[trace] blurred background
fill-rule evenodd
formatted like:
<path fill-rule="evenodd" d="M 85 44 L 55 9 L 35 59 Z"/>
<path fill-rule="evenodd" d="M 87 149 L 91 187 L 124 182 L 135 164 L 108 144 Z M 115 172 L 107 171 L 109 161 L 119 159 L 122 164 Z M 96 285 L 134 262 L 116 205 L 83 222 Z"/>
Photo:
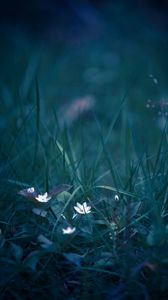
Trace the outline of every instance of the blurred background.
<path fill-rule="evenodd" d="M 93 155 L 97 148 L 96 136 L 100 136 L 96 123 L 100 123 L 103 135 L 107 131 L 124 98 L 124 108 L 120 114 L 115 126 L 110 146 L 119 155 L 118 149 L 123 140 L 123 132 L 126 128 L 125 124 L 132 126 L 134 133 L 138 136 L 140 145 L 144 147 L 145 141 L 152 150 L 162 129 L 164 128 L 168 113 L 168 89 L 167 85 L 168 65 L 167 55 L 168 51 L 168 4 L 166 0 L 156 1 L 86 0 L 81 1 L 73 0 L 51 1 L 47 0 L 21 1 L 7 1 L 1 4 L 0 15 L 0 88 L 1 116 L 0 120 L 2 161 L 18 155 L 18 149 L 25 149 L 34 139 L 33 127 L 37 120 L 36 105 L 37 93 L 40 98 L 40 117 L 44 126 L 43 135 L 47 134 L 56 135 L 58 125 L 62 131 L 65 122 L 72 131 L 73 136 L 78 142 L 78 121 L 83 118 L 82 124 L 85 140 L 94 141 L 91 151 Z M 25 136 L 25 127 L 28 132 Z"/>

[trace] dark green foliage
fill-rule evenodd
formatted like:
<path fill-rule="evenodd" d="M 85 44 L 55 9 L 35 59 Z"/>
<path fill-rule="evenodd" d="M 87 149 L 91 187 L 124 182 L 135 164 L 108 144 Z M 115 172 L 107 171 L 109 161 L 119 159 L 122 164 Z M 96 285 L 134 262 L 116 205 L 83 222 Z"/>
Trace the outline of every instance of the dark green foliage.
<path fill-rule="evenodd" d="M 143 299 L 168 299 L 168 174 L 167 109 L 161 110 L 161 99 L 167 88 L 167 67 L 165 60 L 167 53 L 167 40 L 148 32 L 143 24 L 139 34 L 132 28 L 125 38 L 125 31 L 117 32 L 119 39 L 108 29 L 112 27 L 108 8 L 104 12 L 107 22 L 103 37 L 83 43 L 78 47 L 60 40 L 43 49 L 33 41 L 24 40 L 18 35 L 15 41 L 12 35 L 1 37 L 5 51 L 1 58 L 2 69 L 0 87 L 2 116 L 0 126 L 1 130 L 0 203 L 0 300 L 61 299 L 79 300 L 96 299 L 116 300 Z M 92 99 L 92 107 L 85 111 L 81 109 L 88 101 Z M 42 198 L 47 191 L 48 202 L 37 201 L 40 194 Z M 66 230 L 73 230 L 71 234 L 64 234 Z M 127 23 L 129 18 L 125 18 L 123 25 Z M 147 37 L 151 34 L 150 44 Z M 132 24 L 136 23 L 133 15 Z M 152 73 L 154 69 L 157 79 Z M 119 4 L 118 9 L 123 11 Z M 165 98 L 164 105 L 168 102 Z"/>

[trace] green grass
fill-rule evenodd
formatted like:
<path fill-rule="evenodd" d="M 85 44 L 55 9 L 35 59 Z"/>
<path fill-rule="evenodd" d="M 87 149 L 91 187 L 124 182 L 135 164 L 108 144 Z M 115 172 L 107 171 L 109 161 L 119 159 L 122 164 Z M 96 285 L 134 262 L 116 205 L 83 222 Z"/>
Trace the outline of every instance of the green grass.
<path fill-rule="evenodd" d="M 167 145 L 167 134 L 166 127 L 160 135 L 160 141 L 152 154 L 148 154 L 147 150 L 142 151 L 133 129 L 125 124 L 126 128 L 120 128 L 123 139 L 128 130 L 130 143 L 123 143 L 125 156 L 120 163 L 116 163 L 110 149 L 109 141 L 113 136 L 113 128 L 120 114 L 123 113 L 124 107 L 119 106 L 111 125 L 110 130 L 106 135 L 99 131 L 96 142 L 99 136 L 99 148 L 90 159 L 87 153 L 92 147 L 92 143 L 82 139 L 81 127 L 74 139 L 71 130 L 66 129 L 62 132 L 56 128 L 56 133 L 52 135 L 40 115 L 40 100 L 37 92 L 36 97 L 37 101 L 36 108 L 23 120 L 23 124 L 10 149 L 11 153 L 4 167 L 1 172 L 7 175 L 2 178 L 1 199 L 1 256 L 0 287 L 1 299 L 28 299 L 32 298 L 77 299 L 103 299 L 156 299 L 160 297 L 166 299 L 167 291 L 167 265 L 168 261 L 167 250 L 167 186 L 168 182 Z M 60 184 L 70 184 L 70 190 L 56 195 L 46 204 L 40 204 L 34 199 L 33 201 L 18 194 L 20 190 L 33 186 L 41 193 L 48 191 Z M 74 218 L 74 205 L 85 202 L 91 207 L 91 213 L 84 215 L 79 214 Z M 62 229 L 69 225 L 75 227 L 76 231 L 70 235 L 64 235 Z M 94 120 L 92 126 L 101 126 L 99 122 Z M 33 126 L 29 119 L 36 121 Z M 115 200 L 115 195 L 119 195 L 119 200 Z M 30 144 L 26 138 L 26 131 L 28 140 L 31 136 Z M 88 149 L 82 152 L 81 147 Z"/>
<path fill-rule="evenodd" d="M 168 259 L 167 249 L 168 245 L 168 162 L 167 117 L 163 114 L 163 125 L 158 114 L 160 108 L 159 101 L 167 96 L 167 38 L 147 32 L 143 24 L 140 32 L 135 33 L 133 28 L 128 35 L 117 30 L 118 39 L 110 30 L 112 24 L 109 17 L 110 12 L 106 11 L 107 26 L 103 37 L 81 42 L 76 46 L 65 41 L 58 41 L 46 47 L 17 35 L 16 40 L 11 36 L 1 36 L 3 47 L 0 57 L 2 68 L 0 72 L 0 90 L 2 115 L 0 125 L 1 129 L 0 208 L 0 296 L 1 300 L 26 299 L 104 299 L 108 300 L 131 299 L 168 299 L 167 271 Z M 96 99 L 94 109 L 87 115 L 83 114 L 71 125 L 61 126 L 60 119 L 66 107 L 76 99 L 91 95 Z M 51 193 L 53 198 L 46 203 L 40 203 L 23 190 L 34 186 L 38 194 Z M 91 206 L 91 213 L 74 215 L 77 202 Z M 73 234 L 63 234 L 63 230 L 69 226 L 77 228 Z M 148 98 L 155 104 L 155 108 L 146 108 Z M 157 85 L 149 75 L 153 74 L 159 79 Z M 134 24 L 134 16 L 123 20 L 125 27 L 129 18 Z M 58 192 L 58 188 L 66 190 Z"/>

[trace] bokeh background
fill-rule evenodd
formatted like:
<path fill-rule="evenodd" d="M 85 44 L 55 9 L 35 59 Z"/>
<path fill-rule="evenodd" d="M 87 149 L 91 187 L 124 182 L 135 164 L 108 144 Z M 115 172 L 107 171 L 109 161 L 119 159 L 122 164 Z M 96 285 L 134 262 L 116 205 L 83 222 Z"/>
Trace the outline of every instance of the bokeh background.
<path fill-rule="evenodd" d="M 160 131 L 164 128 L 167 117 L 167 85 L 168 63 L 167 57 L 168 43 L 168 20 L 167 16 L 168 6 L 167 1 L 93 1 L 89 0 L 79 1 L 75 0 L 53 1 L 8 1 L 1 4 L 0 19 L 0 86 L 1 116 L 0 120 L 1 140 L 2 172 L 4 172 L 4 162 L 15 163 L 14 169 L 21 169 L 17 165 L 18 157 L 23 159 L 22 165 L 26 167 L 32 159 L 31 154 L 31 146 L 35 139 L 36 134 L 35 130 L 37 117 L 36 108 L 37 89 L 40 96 L 40 117 L 43 124 L 43 137 L 58 134 L 56 115 L 62 131 L 65 120 L 72 133 L 73 138 L 79 145 L 79 131 L 82 126 L 84 140 L 89 143 L 88 157 L 94 156 L 100 137 L 100 133 L 96 124 L 100 124 L 103 136 L 106 132 L 125 98 L 123 108 L 118 117 L 109 146 L 114 156 L 121 162 L 123 154 L 122 146 L 127 138 L 126 125 L 131 128 L 138 141 L 138 148 L 154 150 Z M 70 120 L 69 111 L 77 100 L 91 101 L 92 114 L 85 113 Z"/>

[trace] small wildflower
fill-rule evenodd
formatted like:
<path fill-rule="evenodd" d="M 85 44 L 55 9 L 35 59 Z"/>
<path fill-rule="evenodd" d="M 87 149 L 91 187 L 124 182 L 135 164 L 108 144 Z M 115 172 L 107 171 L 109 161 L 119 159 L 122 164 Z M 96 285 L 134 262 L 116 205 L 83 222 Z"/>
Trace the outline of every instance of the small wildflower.
<path fill-rule="evenodd" d="M 35 191 L 34 187 L 30 187 L 32 188 L 28 188 L 27 191 L 28 193 L 33 194 Z"/>
<path fill-rule="evenodd" d="M 44 202 L 44 203 L 49 201 L 51 199 L 50 195 L 49 197 L 47 191 L 46 193 L 42 195 L 37 195 L 39 196 L 35 197 L 36 200 L 40 202 Z"/>
<path fill-rule="evenodd" d="M 31 188 L 24 189 L 19 191 L 18 194 L 23 196 L 29 199 L 34 199 L 37 195 L 37 193 L 34 187 L 29 187 Z"/>
<path fill-rule="evenodd" d="M 73 228 L 69 226 L 68 227 L 64 229 L 64 227 L 62 230 L 63 234 L 71 234 L 75 232 L 76 228 L 74 226 Z"/>
<path fill-rule="evenodd" d="M 117 194 L 114 196 L 114 200 L 118 202 L 119 200 L 119 196 Z"/>
<path fill-rule="evenodd" d="M 77 202 L 76 206 L 74 206 L 74 210 L 75 209 L 77 213 L 82 214 L 87 214 L 91 213 L 91 206 L 87 206 L 87 203 L 85 202 L 82 204 L 81 204 Z"/>
<path fill-rule="evenodd" d="M 34 187 L 30 187 L 32 188 L 28 188 L 27 191 L 29 193 L 34 193 L 35 191 Z"/>

